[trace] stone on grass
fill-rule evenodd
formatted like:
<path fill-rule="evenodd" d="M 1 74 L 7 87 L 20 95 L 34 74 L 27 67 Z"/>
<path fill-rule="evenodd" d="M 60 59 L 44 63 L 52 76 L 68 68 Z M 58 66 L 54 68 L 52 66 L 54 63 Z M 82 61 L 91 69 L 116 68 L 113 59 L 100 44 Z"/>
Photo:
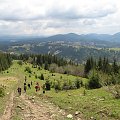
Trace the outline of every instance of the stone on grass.
<path fill-rule="evenodd" d="M 67 117 L 67 118 L 72 119 L 73 119 L 73 115 L 72 114 L 68 114 Z"/>
<path fill-rule="evenodd" d="M 75 114 L 76 115 L 80 114 L 80 112 L 78 111 L 76 111 Z"/>

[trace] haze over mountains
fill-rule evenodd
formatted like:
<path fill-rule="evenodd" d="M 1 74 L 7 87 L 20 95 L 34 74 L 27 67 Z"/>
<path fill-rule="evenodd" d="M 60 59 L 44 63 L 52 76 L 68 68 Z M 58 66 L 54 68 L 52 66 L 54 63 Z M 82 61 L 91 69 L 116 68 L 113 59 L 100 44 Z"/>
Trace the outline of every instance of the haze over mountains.
<path fill-rule="evenodd" d="M 63 34 L 59 34 L 47 37 L 43 36 L 29 36 L 31 35 L 24 36 L 26 35 L 20 36 L 9 35 L 7 36 L 0 36 L 0 41 L 6 41 L 4 40 L 10 41 L 14 41 L 25 40 L 29 40 L 27 41 L 31 40 L 35 40 L 46 41 L 72 41 L 76 42 L 79 41 L 77 42 L 82 41 L 100 41 L 98 40 L 103 41 L 116 42 L 120 42 L 120 32 L 117 33 L 112 35 L 106 34 L 98 34 L 94 33 L 88 34 L 83 34 L 79 35 L 74 33 Z"/>

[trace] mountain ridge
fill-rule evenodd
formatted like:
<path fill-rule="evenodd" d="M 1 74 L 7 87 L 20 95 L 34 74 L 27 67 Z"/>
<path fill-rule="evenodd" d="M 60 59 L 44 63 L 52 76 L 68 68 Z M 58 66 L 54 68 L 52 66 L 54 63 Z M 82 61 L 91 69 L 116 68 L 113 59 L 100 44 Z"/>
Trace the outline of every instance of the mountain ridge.
<path fill-rule="evenodd" d="M 98 34 L 94 33 L 86 34 L 80 34 L 72 33 L 62 34 L 58 34 L 50 36 L 28 36 L 30 35 L 26 36 L 22 35 L 24 36 L 14 36 L 10 35 L 6 36 L 0 36 L 0 41 L 10 41 L 14 40 L 18 41 L 23 40 L 36 40 L 40 41 L 38 40 L 43 41 L 79 41 L 77 42 L 82 41 L 101 41 L 116 42 L 120 42 L 120 32 L 114 34 L 113 35 L 105 34 Z"/>

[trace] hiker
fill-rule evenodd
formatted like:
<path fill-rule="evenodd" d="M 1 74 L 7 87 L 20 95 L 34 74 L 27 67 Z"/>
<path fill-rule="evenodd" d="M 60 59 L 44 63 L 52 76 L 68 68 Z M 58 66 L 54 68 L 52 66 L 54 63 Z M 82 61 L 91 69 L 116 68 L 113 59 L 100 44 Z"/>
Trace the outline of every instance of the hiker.
<path fill-rule="evenodd" d="M 26 92 L 27 87 L 28 86 L 24 85 L 24 92 Z"/>
<path fill-rule="evenodd" d="M 27 83 L 24 83 L 24 87 L 26 84 Z"/>
<path fill-rule="evenodd" d="M 43 84 L 42 88 L 43 90 L 43 94 L 45 94 L 45 86 L 47 85 Z"/>
<path fill-rule="evenodd" d="M 30 83 L 28 83 L 28 88 L 31 89 Z"/>
<path fill-rule="evenodd" d="M 19 86 L 18 89 L 17 88 L 19 96 L 21 95 L 21 88 Z"/>
<path fill-rule="evenodd" d="M 40 87 L 38 82 L 37 82 L 35 87 L 36 91 L 36 92 L 40 90 Z"/>

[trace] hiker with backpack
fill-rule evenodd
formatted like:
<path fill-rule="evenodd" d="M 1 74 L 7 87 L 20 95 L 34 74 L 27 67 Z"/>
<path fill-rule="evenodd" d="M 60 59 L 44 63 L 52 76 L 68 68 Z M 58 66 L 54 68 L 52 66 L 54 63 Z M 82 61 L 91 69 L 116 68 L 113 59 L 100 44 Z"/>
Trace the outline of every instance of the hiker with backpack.
<path fill-rule="evenodd" d="M 17 90 L 20 97 L 21 94 L 21 88 L 19 86 Z"/>

